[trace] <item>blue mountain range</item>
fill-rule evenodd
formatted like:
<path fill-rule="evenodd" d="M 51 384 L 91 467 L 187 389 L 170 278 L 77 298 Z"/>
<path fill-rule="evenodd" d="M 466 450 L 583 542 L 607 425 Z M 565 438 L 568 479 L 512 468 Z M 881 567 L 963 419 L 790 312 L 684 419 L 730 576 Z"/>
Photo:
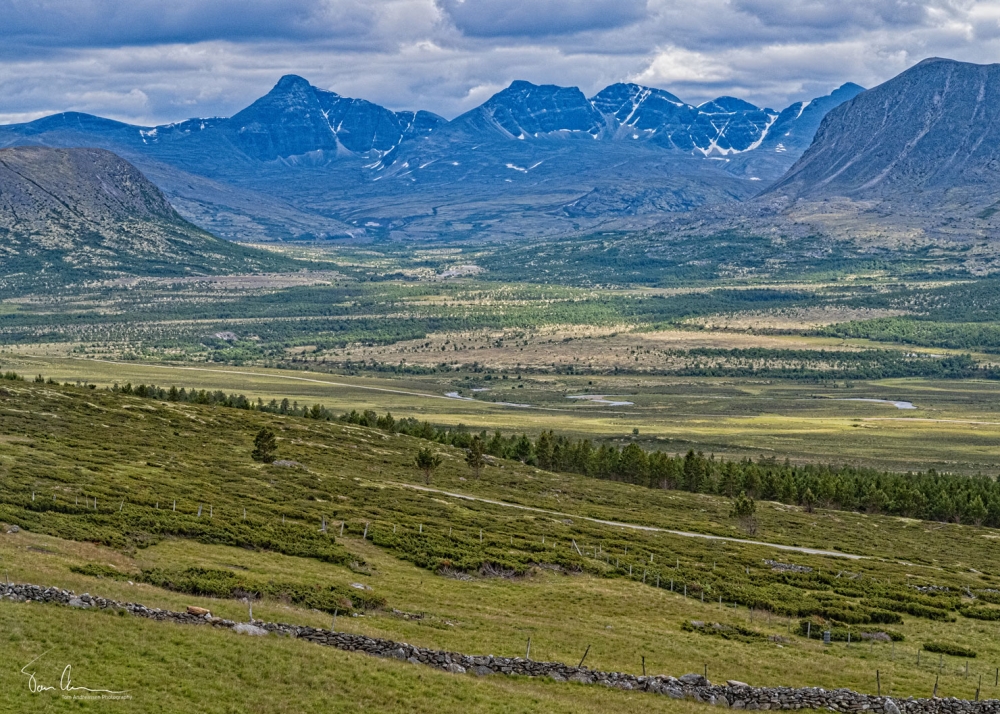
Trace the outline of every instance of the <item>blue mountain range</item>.
<path fill-rule="evenodd" d="M 184 217 L 224 237 L 247 240 L 397 237 L 458 238 L 548 234 L 640 225 L 659 214 L 749 197 L 781 176 L 808 147 L 826 113 L 865 90 L 847 83 L 829 95 L 777 111 L 727 96 L 694 106 L 663 90 L 632 84 L 613 84 L 588 99 L 580 89 L 516 81 L 480 106 L 450 121 L 428 111 L 393 111 L 379 105 L 316 88 L 298 75 L 282 77 L 270 92 L 231 117 L 194 119 L 153 127 L 135 126 L 81 113 L 62 113 L 23 124 L 0 126 L 0 146 L 30 145 L 99 147 L 114 151 L 138 166 L 163 190 Z"/>

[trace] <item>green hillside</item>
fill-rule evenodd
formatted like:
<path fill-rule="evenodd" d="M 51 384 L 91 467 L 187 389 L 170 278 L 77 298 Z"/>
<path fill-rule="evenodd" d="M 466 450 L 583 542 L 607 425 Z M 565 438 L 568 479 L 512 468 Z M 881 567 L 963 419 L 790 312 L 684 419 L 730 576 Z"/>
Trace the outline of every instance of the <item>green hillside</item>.
<path fill-rule="evenodd" d="M 970 697 L 975 689 L 961 659 L 925 653 L 918 666 L 917 651 L 933 642 L 973 650 L 972 677 L 991 672 L 1000 662 L 997 585 L 1000 550 L 990 529 L 759 502 L 755 540 L 793 547 L 791 551 L 750 543 L 727 498 L 556 474 L 513 460 L 492 460 L 476 480 L 462 450 L 439 443 L 430 447 L 442 461 L 427 484 L 414 459 L 429 441 L 373 428 L 229 407 L 153 400 L 97 389 L 9 380 L 0 383 L 0 521 L 22 530 L 0 536 L 0 566 L 12 580 L 51 584 L 172 609 L 201 603 L 224 617 L 245 618 L 244 596 L 258 597 L 254 617 L 329 627 L 333 610 L 342 629 L 462 652 L 520 655 L 530 635 L 535 658 L 574 662 L 589 644 L 588 664 L 595 668 L 637 672 L 643 657 L 652 671 L 677 675 L 709 667 L 710 677 L 764 684 L 839 686 L 874 691 L 873 668 L 879 668 L 882 687 L 901 695 L 927 695 L 937 675 L 944 693 Z M 315 661 L 342 662 L 349 670 L 388 678 L 376 697 L 354 692 L 376 710 L 393 711 L 391 693 L 422 684 L 431 700 L 442 675 L 339 653 L 316 654 L 308 643 L 247 642 L 223 632 L 180 633 L 174 625 L 146 623 L 129 630 L 116 619 L 111 630 L 130 643 L 143 633 L 139 665 L 130 668 L 127 647 L 96 669 L 145 688 L 178 710 L 231 674 L 207 653 L 252 647 L 264 667 L 276 656 L 301 658 L 317 685 L 341 687 L 315 669 Z M 31 658 L 54 645 L 65 659 L 99 646 L 90 634 L 59 635 L 68 623 L 103 623 L 104 614 L 60 611 L 51 606 L 2 603 L 0 615 L 9 625 L 0 641 L 4 658 Z M 585 712 L 598 701 L 627 711 L 628 697 L 537 683 L 488 683 L 462 678 L 457 685 L 477 710 L 502 710 L 507 695 Z M 198 684 L 148 674 L 153 662 L 194 658 L 204 670 Z M 276 434 L 278 462 L 253 461 L 254 436 L 265 426 Z M 829 647 L 796 633 L 826 629 L 855 638 Z M 217 711 L 237 706 L 241 693 L 223 685 Z M 881 632 L 897 641 L 857 644 L 866 634 Z M 270 694 L 259 703 L 259 711 L 284 711 Z M 860 558 L 805 553 L 793 548 L 818 548 Z M 715 534 L 734 540 L 707 540 L 669 531 Z M 649 706 L 686 707 L 650 696 Z M 708 631 L 690 621 L 721 624 Z M 317 693 L 316 706 L 333 700 Z"/>

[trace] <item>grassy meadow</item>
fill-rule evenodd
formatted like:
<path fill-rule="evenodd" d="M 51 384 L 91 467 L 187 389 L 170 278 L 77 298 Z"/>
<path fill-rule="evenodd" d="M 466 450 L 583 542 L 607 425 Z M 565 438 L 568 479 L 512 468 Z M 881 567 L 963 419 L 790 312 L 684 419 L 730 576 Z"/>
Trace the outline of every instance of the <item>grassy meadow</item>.
<path fill-rule="evenodd" d="M 530 636 L 532 657 L 576 663 L 589 645 L 588 666 L 604 669 L 674 674 L 707 670 L 711 680 L 877 690 L 901 696 L 960 696 L 1000 697 L 1000 535 L 988 528 L 760 500 L 752 537 L 731 514 L 731 500 L 706 493 L 658 489 L 547 471 L 517 460 L 493 459 L 475 479 L 462 449 L 360 425 L 113 393 L 113 384 L 175 386 L 344 412 L 370 410 L 447 427 L 538 435 L 546 431 L 603 445 L 807 464 L 851 464 L 903 473 L 927 469 L 994 478 L 1000 470 L 1000 328 L 994 320 L 1000 297 L 995 281 L 913 261 L 894 271 L 856 261 L 771 266 L 764 243 L 742 246 L 754 269 L 742 274 L 707 256 L 701 242 L 682 243 L 677 259 L 628 253 L 614 237 L 567 255 L 558 244 L 521 254 L 530 276 L 492 248 L 272 247 L 329 267 L 295 274 L 163 280 L 131 279 L 76 285 L 48 294 L 0 296 L 0 367 L 28 378 L 0 380 L 0 523 L 20 526 L 17 534 L 0 529 L 0 565 L 5 577 L 176 609 L 199 604 L 226 618 L 245 619 L 248 593 L 257 618 L 321 626 L 341 629 L 462 652 L 522 656 Z M 458 676 L 276 638 L 263 641 L 223 632 L 40 605 L 0 602 L 0 684 L 17 712 L 136 706 L 168 712 L 444 711 L 696 711 L 693 703 L 567 684 Z M 20 667 L 43 653 L 34 668 L 49 683 L 71 662 L 76 683 L 130 690 L 132 702 L 83 702 L 29 692 Z M 254 435 L 264 426 L 276 433 L 279 464 L 251 460 Z M 413 460 L 426 447 L 442 460 L 427 482 Z M 934 654 L 921 648 L 935 644 L 974 651 L 975 658 Z M 854 640 L 824 646 L 814 635 L 827 627 Z"/>
<path fill-rule="evenodd" d="M 937 676 L 940 694 L 970 697 L 984 674 L 984 696 L 992 696 L 988 676 L 1000 663 L 999 620 L 968 619 L 960 613 L 966 589 L 988 604 L 1000 573 L 1000 545 L 990 529 L 761 502 L 756 541 L 839 551 L 861 559 L 817 555 L 746 543 L 725 499 L 550 473 L 518 462 L 497 461 L 475 480 L 457 448 L 435 446 L 442 460 L 428 487 L 412 460 L 422 440 L 366 428 L 228 408 L 159 402 L 94 389 L 4 381 L 0 404 L 0 521 L 21 526 L 21 532 L 0 534 L 0 567 L 11 580 L 43 583 L 174 609 L 200 603 L 219 615 L 242 620 L 246 606 L 236 598 L 208 598 L 183 583 L 217 573 L 278 584 L 279 589 L 346 592 L 356 583 L 369 587 L 336 620 L 341 629 L 464 652 L 519 655 L 531 636 L 533 658 L 574 662 L 589 644 L 588 665 L 597 668 L 640 672 L 643 656 L 648 670 L 676 675 L 709 667 L 709 677 L 765 684 L 844 686 L 872 692 L 877 668 L 884 688 L 898 695 L 928 695 Z M 455 702 L 455 706 L 485 711 L 622 709 L 636 707 L 636 696 L 534 682 L 474 680 L 323 650 L 307 643 L 251 640 L 222 632 L 127 620 L 108 614 L 3 602 L 3 660 L 26 662 L 53 647 L 51 667 L 75 656 L 73 676 L 117 683 L 174 711 L 198 709 L 232 711 L 273 676 L 277 684 L 247 705 L 259 711 L 303 711 L 350 701 L 372 710 L 393 711 L 410 695 L 421 701 Z M 803 618 L 827 627 L 823 613 L 881 613 L 898 619 L 887 625 L 855 623 L 855 643 L 826 646 L 794 633 Z M 332 614 L 279 594 L 255 602 L 257 618 L 330 626 Z M 254 432 L 266 423 L 278 433 L 278 454 L 289 466 L 259 464 L 249 458 Z M 965 658 L 916 653 L 927 642 L 942 642 L 975 650 L 967 678 Z M 749 633 L 727 638 L 681 628 L 691 620 L 740 627 Z M 912 603 L 919 615 L 878 610 L 889 597 Z M 886 629 L 902 638 L 893 644 L 860 640 L 863 633 Z M 640 705 L 677 711 L 693 706 L 650 697 Z M 812 569 L 810 574 L 776 573 L 771 560 Z M 722 542 L 675 535 L 669 529 L 736 538 Z M 31 707 L 16 670 L 3 674 Z M 304 680 L 309 694 L 293 693 Z"/>

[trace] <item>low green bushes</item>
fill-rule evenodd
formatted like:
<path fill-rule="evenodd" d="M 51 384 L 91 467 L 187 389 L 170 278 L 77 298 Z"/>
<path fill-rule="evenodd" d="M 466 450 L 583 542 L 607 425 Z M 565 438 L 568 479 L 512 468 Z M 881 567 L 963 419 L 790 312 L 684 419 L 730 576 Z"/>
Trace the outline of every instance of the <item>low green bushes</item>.
<path fill-rule="evenodd" d="M 923 644 L 923 649 L 929 652 L 945 654 L 952 656 L 967 658 L 976 658 L 976 652 L 961 646 L 952 644 L 936 642 L 928 642 Z"/>
<path fill-rule="evenodd" d="M 765 634 L 736 624 L 708 623 L 697 621 L 684 621 L 680 627 L 683 631 L 716 636 L 729 640 L 733 640 L 745 642 L 753 642 L 765 640 L 769 637 Z"/>
<path fill-rule="evenodd" d="M 996 608 L 969 606 L 962 606 L 957 611 L 966 618 L 988 621 L 993 621 L 1000 620 L 1000 608 Z"/>
<path fill-rule="evenodd" d="M 802 636 L 809 636 L 814 639 L 822 639 L 822 631 L 831 631 L 831 641 L 847 642 L 849 637 L 851 642 L 859 642 L 871 639 L 873 635 L 885 635 L 889 640 L 898 642 L 905 640 L 904 634 L 885 628 L 867 628 L 849 629 L 844 627 L 824 625 L 807 619 L 799 622 L 796 633 Z"/>
<path fill-rule="evenodd" d="M 937 621 L 955 621 L 955 616 L 948 610 L 923 605 L 919 603 L 887 598 L 878 598 L 864 602 L 880 609 L 909 614 L 914 616 Z"/>
<path fill-rule="evenodd" d="M 70 567 L 73 572 L 89 576 L 141 582 L 177 592 L 219 598 L 258 599 L 264 596 L 327 612 L 378 609 L 385 607 L 385 600 L 369 591 L 342 585 L 326 585 L 297 583 L 289 581 L 259 578 L 250 574 L 236 573 L 228 570 L 205 568 L 188 568 L 181 570 L 173 570 L 156 568 L 144 570 L 138 573 L 123 573 L 111 567 L 97 564 L 88 564 Z"/>

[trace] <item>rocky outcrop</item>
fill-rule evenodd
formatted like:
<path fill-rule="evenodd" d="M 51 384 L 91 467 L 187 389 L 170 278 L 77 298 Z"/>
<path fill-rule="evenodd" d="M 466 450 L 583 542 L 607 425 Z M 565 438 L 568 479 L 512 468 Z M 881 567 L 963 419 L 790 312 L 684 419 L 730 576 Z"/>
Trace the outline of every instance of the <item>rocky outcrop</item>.
<path fill-rule="evenodd" d="M 21 602 L 33 601 L 57 603 L 89 608 L 122 610 L 135 616 L 181 624 L 207 625 L 255 635 L 269 634 L 297 638 L 347 651 L 407 661 L 459 674 L 488 675 L 516 675 L 600 685 L 629 691 L 645 691 L 678 699 L 688 699 L 725 708 L 750 710 L 823 709 L 846 713 L 867 712 L 874 714 L 1000 714 L 1000 700 L 969 701 L 954 698 L 902 699 L 869 695 L 846 689 L 827 690 L 820 688 L 754 687 L 731 679 L 724 685 L 713 684 L 701 674 L 686 674 L 678 678 L 663 675 L 641 676 L 617 672 L 607 672 L 553 662 L 538 662 L 522 658 L 498 657 L 491 655 L 470 655 L 430 649 L 384 639 L 289 624 L 264 622 L 240 623 L 212 616 L 210 612 L 198 614 L 165 610 L 83 594 L 78 597 L 72 591 L 27 584 L 0 585 L 0 598 Z"/>

